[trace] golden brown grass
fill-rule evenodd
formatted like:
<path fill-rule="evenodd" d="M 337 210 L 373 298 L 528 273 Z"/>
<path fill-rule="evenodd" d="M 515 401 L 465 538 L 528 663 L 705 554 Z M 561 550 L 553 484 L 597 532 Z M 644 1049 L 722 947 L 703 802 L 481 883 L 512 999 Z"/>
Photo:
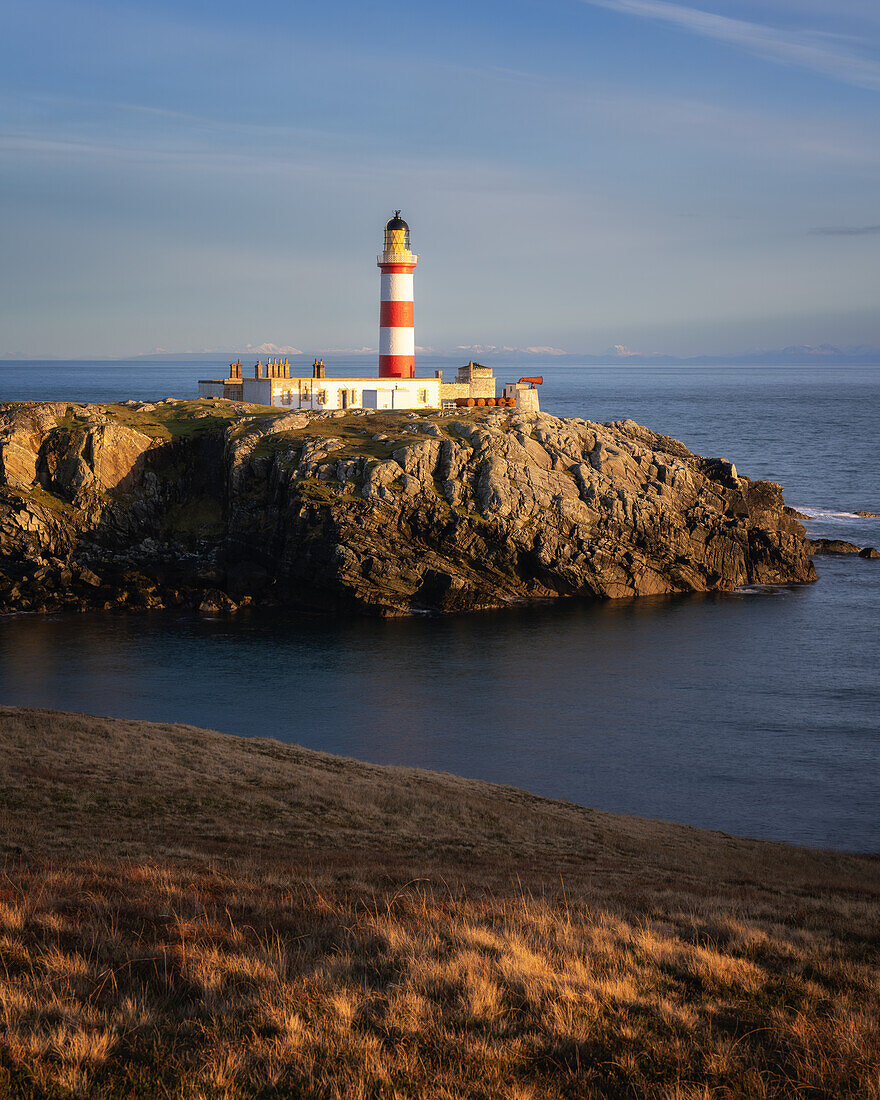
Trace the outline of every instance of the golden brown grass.
<path fill-rule="evenodd" d="M 451 776 L 365 765 L 266 741 L 244 740 L 188 728 L 0 708 L 0 843 L 6 854 L 0 882 L 0 1094 L 27 1097 L 508 1097 L 520 1100 L 601 1097 L 880 1097 L 879 861 L 870 857 L 811 851 L 597 812 Z"/>

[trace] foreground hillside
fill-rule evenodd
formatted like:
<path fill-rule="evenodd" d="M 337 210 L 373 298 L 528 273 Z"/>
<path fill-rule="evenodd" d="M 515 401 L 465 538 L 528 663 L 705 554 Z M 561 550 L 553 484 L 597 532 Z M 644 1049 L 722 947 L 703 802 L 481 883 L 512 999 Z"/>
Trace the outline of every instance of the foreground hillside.
<path fill-rule="evenodd" d="M 516 601 L 574 596 L 618 597 L 726 589 L 749 583 L 805 582 L 816 579 L 799 522 L 784 510 L 781 486 L 741 476 L 730 462 L 693 455 L 683 444 L 626 420 L 608 424 L 500 409 L 457 410 L 453 413 L 299 413 L 216 400 L 116 405 L 0 404 L 0 610 L 54 610 L 66 607 L 153 607 L 184 604 L 218 611 L 254 601 L 393 614 L 495 607 Z"/>
<path fill-rule="evenodd" d="M 5 863 L 0 892 L 0 1093 L 24 1097 L 518 1097 L 880 1097 L 880 908 L 880 861 L 873 857 L 812 851 L 603 813 L 453 776 L 367 765 L 262 740 L 241 739 L 191 728 L 0 707 L 0 845 Z"/>

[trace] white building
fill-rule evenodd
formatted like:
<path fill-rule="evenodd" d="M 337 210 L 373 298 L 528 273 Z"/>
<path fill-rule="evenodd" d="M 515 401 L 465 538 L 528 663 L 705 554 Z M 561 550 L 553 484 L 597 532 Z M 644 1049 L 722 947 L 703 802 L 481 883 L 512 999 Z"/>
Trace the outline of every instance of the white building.
<path fill-rule="evenodd" d="M 261 361 L 255 365 L 253 378 L 244 378 L 240 361 L 230 365 L 230 376 L 221 380 L 199 380 L 198 396 L 226 398 L 259 405 L 318 411 L 363 408 L 398 410 L 441 408 L 441 377 L 425 378 L 392 378 L 388 377 L 356 378 L 326 378 L 323 361 L 314 361 L 312 377 L 290 377 L 289 361 L 271 360 L 266 365 L 266 375 Z"/>

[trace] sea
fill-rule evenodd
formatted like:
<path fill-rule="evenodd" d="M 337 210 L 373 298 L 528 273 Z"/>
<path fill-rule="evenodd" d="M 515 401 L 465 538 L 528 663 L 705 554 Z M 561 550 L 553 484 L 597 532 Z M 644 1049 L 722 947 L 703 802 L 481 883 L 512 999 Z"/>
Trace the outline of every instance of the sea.
<path fill-rule="evenodd" d="M 816 558 L 819 581 L 811 586 L 750 587 L 733 593 L 614 601 L 567 601 L 477 614 L 384 621 L 257 610 L 231 618 L 167 611 L 0 617 L 0 702 L 141 719 L 181 722 L 247 736 L 267 737 L 374 762 L 428 768 L 505 784 L 605 810 L 668 819 L 735 834 L 845 850 L 880 851 L 880 563 L 850 556 Z M 608 421 L 627 417 L 683 441 L 696 453 L 733 460 L 741 474 L 783 483 L 787 503 L 807 514 L 808 533 L 880 547 L 880 519 L 858 518 L 857 510 L 880 512 L 880 367 L 779 367 L 565 366 L 550 362 L 495 364 L 500 380 L 541 373 L 541 407 L 552 414 Z M 0 362 L 0 400 L 47 399 L 102 401 L 192 396 L 199 378 L 224 377 L 227 360 L 205 361 Z M 362 360 L 327 361 L 328 377 L 369 371 Z M 452 373 L 458 361 L 423 363 Z"/>

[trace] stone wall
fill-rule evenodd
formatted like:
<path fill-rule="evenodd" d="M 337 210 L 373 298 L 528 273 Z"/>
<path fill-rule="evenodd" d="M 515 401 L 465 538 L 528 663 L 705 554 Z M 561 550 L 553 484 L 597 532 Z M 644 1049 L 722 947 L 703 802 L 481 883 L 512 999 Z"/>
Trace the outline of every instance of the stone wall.
<path fill-rule="evenodd" d="M 487 398 L 496 396 L 496 380 L 494 376 L 487 378 L 475 378 L 470 382 L 441 382 L 441 396 L 443 400 L 472 397 L 477 398 Z"/>

